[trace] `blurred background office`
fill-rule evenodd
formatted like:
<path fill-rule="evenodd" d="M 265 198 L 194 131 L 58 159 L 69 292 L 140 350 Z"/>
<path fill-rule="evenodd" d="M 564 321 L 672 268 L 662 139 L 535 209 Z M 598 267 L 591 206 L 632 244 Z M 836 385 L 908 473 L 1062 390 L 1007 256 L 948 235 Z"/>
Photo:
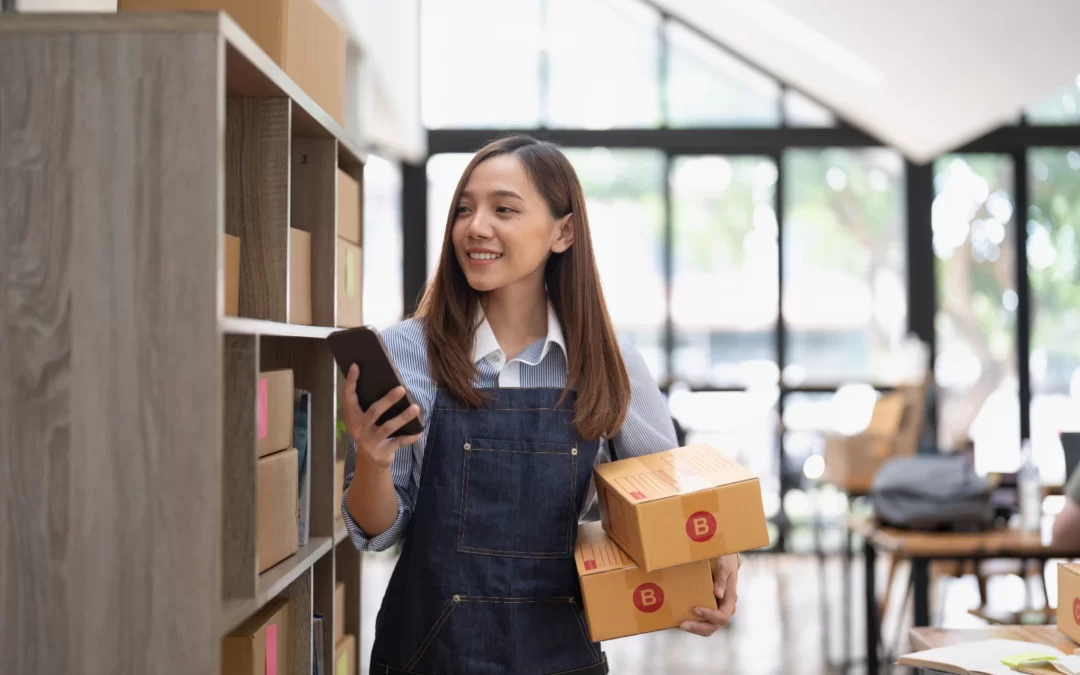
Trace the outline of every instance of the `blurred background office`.
<path fill-rule="evenodd" d="M 365 169 L 364 321 L 384 327 L 410 314 L 435 265 L 452 190 L 472 151 L 506 131 L 524 131 L 562 145 L 584 184 L 602 283 L 615 326 L 645 357 L 689 443 L 706 441 L 731 454 L 760 477 L 772 544 L 746 563 L 736 622 L 709 642 L 672 632 L 626 639 L 606 647 L 616 673 L 822 673 L 861 669 L 861 605 L 857 591 L 842 591 L 847 516 L 866 506 L 827 480 L 826 438 L 857 435 L 870 424 L 877 399 L 901 386 L 928 384 L 917 402 L 924 416 L 912 452 L 971 452 L 980 474 L 1015 472 L 1026 440 L 1043 483 L 1060 487 L 1067 479 L 1061 432 L 1080 431 L 1080 40 L 1080 6 L 1064 1 L 1017 3 L 1004 0 L 865 2 L 854 0 L 394 0 L 320 0 L 350 33 L 348 129 L 375 149 Z M 1041 603 L 1017 568 L 998 575 L 946 574 L 935 595 L 933 623 L 953 627 L 987 625 L 972 609 L 1018 611 Z M 395 553 L 390 552 L 365 559 L 363 667 L 374 617 Z M 911 621 L 902 581 L 883 623 L 889 650 L 903 649 Z M 100 2 L 15 0 L 16 9 L 109 9 Z M 1061 508 L 1064 497 L 1050 494 L 1041 506 L 1048 519 Z"/>

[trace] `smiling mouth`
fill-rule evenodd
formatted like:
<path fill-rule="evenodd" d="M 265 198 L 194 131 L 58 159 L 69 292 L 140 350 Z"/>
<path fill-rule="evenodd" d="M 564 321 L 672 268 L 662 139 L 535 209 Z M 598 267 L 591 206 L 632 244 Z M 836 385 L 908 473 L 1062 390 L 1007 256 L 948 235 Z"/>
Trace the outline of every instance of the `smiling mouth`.
<path fill-rule="evenodd" d="M 467 254 L 471 260 L 486 261 L 496 260 L 502 257 L 504 255 L 500 253 L 471 252 Z"/>

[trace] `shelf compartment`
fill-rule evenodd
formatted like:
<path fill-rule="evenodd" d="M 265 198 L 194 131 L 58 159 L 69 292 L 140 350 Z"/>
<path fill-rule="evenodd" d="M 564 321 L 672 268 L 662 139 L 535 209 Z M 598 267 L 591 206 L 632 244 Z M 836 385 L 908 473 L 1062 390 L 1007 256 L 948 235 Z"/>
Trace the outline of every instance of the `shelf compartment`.
<path fill-rule="evenodd" d="M 308 232 L 311 237 L 310 263 L 312 320 L 315 325 L 333 325 L 336 299 L 335 292 L 336 188 L 337 146 L 335 140 L 325 138 L 293 137 L 292 142 L 290 227 Z"/>
<path fill-rule="evenodd" d="M 299 325 L 280 322 L 236 317 L 222 317 L 219 322 L 220 330 L 226 334 L 261 336 L 272 336 L 323 339 L 340 329 L 337 328 L 317 325 L 313 326 Z"/>

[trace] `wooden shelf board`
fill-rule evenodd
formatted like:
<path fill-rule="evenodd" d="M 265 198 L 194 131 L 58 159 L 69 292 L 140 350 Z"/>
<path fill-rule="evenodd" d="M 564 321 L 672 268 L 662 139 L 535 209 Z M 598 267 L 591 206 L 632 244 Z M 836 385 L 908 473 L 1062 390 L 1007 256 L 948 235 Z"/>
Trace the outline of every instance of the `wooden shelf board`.
<path fill-rule="evenodd" d="M 303 325 L 229 316 L 220 318 L 219 323 L 222 332 L 226 334 L 247 335 L 260 335 L 286 337 L 297 337 L 323 339 L 340 329 L 331 327 Z"/>
<path fill-rule="evenodd" d="M 343 519 L 335 519 L 335 526 L 334 537 L 333 537 L 335 546 L 339 544 L 343 541 L 348 538 L 348 531 Z"/>
<path fill-rule="evenodd" d="M 345 166 L 362 165 L 366 160 L 367 152 L 343 127 L 295 83 L 226 13 L 219 11 L 154 11 L 58 14 L 40 13 L 8 13 L 0 17 L 0 31 L 25 32 L 141 32 L 152 31 L 175 32 L 211 32 L 223 35 L 226 43 L 226 86 L 229 93 L 247 96 L 286 96 L 296 102 L 294 127 L 301 135 L 328 136 L 338 139 L 340 161 Z"/>
<path fill-rule="evenodd" d="M 333 545 L 330 537 L 312 537 L 307 546 L 301 547 L 296 553 L 259 575 L 257 583 L 257 592 L 254 598 L 239 599 L 226 601 L 223 610 L 223 628 L 226 634 L 231 631 L 281 593 L 301 575 L 313 566 L 315 562 L 331 551 Z"/>

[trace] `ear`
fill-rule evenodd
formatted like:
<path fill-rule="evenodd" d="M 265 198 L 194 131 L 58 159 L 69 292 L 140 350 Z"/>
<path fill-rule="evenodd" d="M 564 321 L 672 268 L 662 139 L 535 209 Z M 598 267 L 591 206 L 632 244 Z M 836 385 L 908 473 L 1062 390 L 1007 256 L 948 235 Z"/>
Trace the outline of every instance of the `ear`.
<path fill-rule="evenodd" d="M 557 236 L 552 244 L 551 249 L 552 253 L 562 253 L 569 249 L 574 240 L 574 217 L 572 212 L 555 221 L 555 227 Z"/>

